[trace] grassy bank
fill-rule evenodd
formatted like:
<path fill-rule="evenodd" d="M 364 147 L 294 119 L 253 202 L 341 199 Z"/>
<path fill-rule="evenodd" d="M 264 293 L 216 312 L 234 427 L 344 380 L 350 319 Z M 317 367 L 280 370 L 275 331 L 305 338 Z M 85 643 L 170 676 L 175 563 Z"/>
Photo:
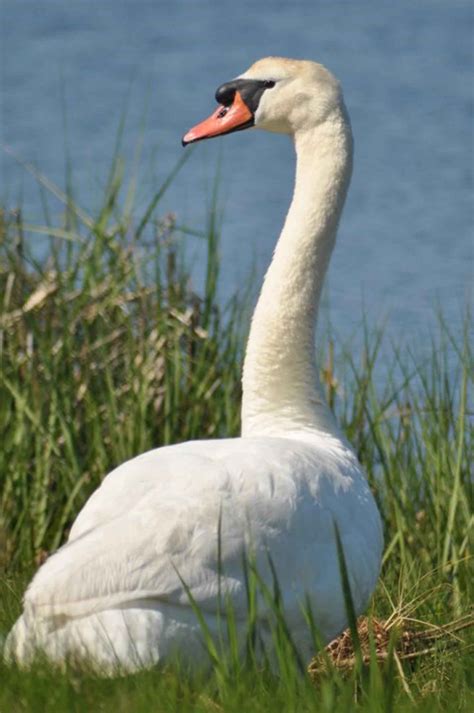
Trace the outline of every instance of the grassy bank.
<path fill-rule="evenodd" d="M 20 610 L 20 598 L 25 581 L 34 567 L 63 542 L 78 510 L 110 468 L 153 446 L 195 438 L 237 435 L 239 428 L 240 373 L 245 331 L 245 310 L 238 300 L 223 309 L 217 301 L 218 261 L 217 230 L 212 209 L 204 238 L 207 242 L 207 279 L 201 294 L 194 293 L 179 246 L 185 232 L 174 217 L 156 218 L 161 189 L 141 215 L 136 216 L 124 198 L 119 163 L 114 164 L 100 213 L 89 217 L 70 198 L 53 189 L 64 202 L 63 220 L 42 226 L 28 226 L 19 212 L 3 212 L 0 217 L 0 581 L 0 633 L 5 633 Z M 365 329 L 364 348 L 358 351 L 330 342 L 321 357 L 322 379 L 328 399 L 366 468 L 384 519 L 386 546 L 382 575 L 369 614 L 393 625 L 384 663 L 370 662 L 345 672 L 328 666 L 315 683 L 291 666 L 279 678 L 257 670 L 219 670 L 206 678 L 194 679 L 172 668 L 114 681 L 100 681 L 81 673 L 58 674 L 41 665 L 28 674 L 1 665 L 0 710 L 114 710 L 118 711 L 313 710 L 330 711 L 471 710 L 469 681 L 473 639 L 469 628 L 435 639 L 413 658 L 396 654 L 396 631 L 439 627 L 466 620 L 472 601 L 472 566 L 468 552 L 473 520 L 472 355 L 467 326 L 463 334 L 451 334 L 441 318 L 429 349 L 421 355 L 383 345 L 383 335 Z"/>

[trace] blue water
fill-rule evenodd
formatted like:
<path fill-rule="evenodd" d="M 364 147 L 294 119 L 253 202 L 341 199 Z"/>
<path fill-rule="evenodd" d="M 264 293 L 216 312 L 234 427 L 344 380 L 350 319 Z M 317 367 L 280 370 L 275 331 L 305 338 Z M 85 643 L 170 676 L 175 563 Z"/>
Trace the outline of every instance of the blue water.
<path fill-rule="evenodd" d="M 473 13 L 470 1 L 326 2 L 185 1 L 161 2 L 3 0 L 0 6 L 1 141 L 62 186 L 68 146 L 78 201 L 92 211 L 102 191 L 122 109 L 129 108 L 122 147 L 125 155 L 131 158 L 143 125 L 144 158 L 140 184 L 140 200 L 143 204 L 181 155 L 180 135 L 214 108 L 214 88 L 247 68 L 257 58 L 270 54 L 316 59 L 327 65 L 342 81 L 356 141 L 355 169 L 326 291 L 333 323 L 341 334 L 357 327 L 363 306 L 372 321 L 388 318 L 387 328 L 396 339 L 416 340 L 433 321 L 433 307 L 441 306 L 452 329 L 460 327 L 463 307 L 473 288 Z M 177 212 L 181 223 L 203 228 L 218 162 L 221 166 L 222 250 L 222 296 L 242 285 L 254 265 L 256 286 L 262 277 L 289 202 L 293 177 L 293 151 L 287 138 L 249 131 L 198 145 L 162 203 L 162 209 Z M 0 151 L 0 200 L 12 207 L 20 202 L 31 221 L 42 222 L 37 184 L 6 154 Z M 198 282 L 202 256 L 198 239 L 191 239 L 191 253 Z"/>

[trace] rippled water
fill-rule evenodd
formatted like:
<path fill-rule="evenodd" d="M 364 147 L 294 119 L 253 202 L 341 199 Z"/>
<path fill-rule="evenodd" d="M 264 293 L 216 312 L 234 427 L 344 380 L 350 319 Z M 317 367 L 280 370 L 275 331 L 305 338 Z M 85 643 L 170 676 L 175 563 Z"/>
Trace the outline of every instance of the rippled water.
<path fill-rule="evenodd" d="M 400 0 L 394 4 L 370 2 L 215 2 L 75 1 L 4 0 L 0 7 L 1 37 L 1 140 L 60 184 L 64 182 L 65 144 L 70 152 L 75 188 L 82 204 L 92 209 L 100 194 L 115 141 L 118 120 L 126 105 L 129 115 L 123 143 L 125 153 L 131 157 L 146 113 L 141 196 L 144 202 L 182 153 L 180 138 L 185 129 L 211 113 L 215 87 L 244 70 L 253 60 L 271 53 L 323 61 L 342 81 L 356 141 L 355 171 L 330 272 L 328 295 L 332 319 L 340 333 L 352 329 L 359 321 L 363 304 L 372 321 L 388 315 L 388 327 L 396 337 L 416 338 L 433 316 L 433 305 L 442 306 L 450 324 L 457 328 L 473 277 L 472 11 L 470 2 L 432 2 Z M 293 177 L 293 153 L 288 140 L 251 130 L 200 145 L 174 183 L 162 207 L 179 213 L 181 221 L 202 228 L 218 163 L 221 167 L 221 206 L 223 210 L 223 295 L 233 292 L 256 264 L 256 281 L 260 280 L 270 257 L 290 196 Z M 0 198 L 10 207 L 21 201 L 28 216 L 39 220 L 41 215 L 37 186 L 4 152 L 0 158 Z M 195 253 L 197 280 L 201 253 L 196 244 Z"/>

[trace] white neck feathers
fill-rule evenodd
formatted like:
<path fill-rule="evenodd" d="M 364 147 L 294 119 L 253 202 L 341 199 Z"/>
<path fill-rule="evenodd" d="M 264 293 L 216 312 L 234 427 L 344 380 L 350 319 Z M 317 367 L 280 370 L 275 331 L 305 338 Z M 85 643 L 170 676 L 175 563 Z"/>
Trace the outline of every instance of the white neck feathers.
<path fill-rule="evenodd" d="M 343 107 L 318 126 L 295 134 L 294 139 L 297 158 L 295 187 L 293 199 L 254 313 L 248 342 L 243 375 L 242 436 L 282 435 L 292 432 L 322 431 L 338 434 L 337 426 L 321 394 L 315 356 L 315 327 L 322 285 L 335 240 L 337 228 L 349 183 L 352 167 L 352 139 L 350 125 L 345 111 Z"/>

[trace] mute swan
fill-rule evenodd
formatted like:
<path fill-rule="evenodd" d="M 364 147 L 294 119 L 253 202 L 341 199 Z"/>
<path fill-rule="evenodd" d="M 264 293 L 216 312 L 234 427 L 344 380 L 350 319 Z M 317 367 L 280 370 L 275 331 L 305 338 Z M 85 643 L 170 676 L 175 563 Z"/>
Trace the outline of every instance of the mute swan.
<path fill-rule="evenodd" d="M 218 109 L 183 137 L 183 145 L 253 126 L 293 137 L 297 158 L 295 189 L 293 199 L 253 316 L 243 372 L 242 434 L 241 438 L 189 442 L 153 450 L 124 463 L 108 475 L 77 516 L 66 544 L 42 565 L 26 591 L 23 611 L 5 643 L 7 657 L 27 666 L 37 650 L 52 661 L 85 660 L 104 674 L 135 671 L 177 654 L 190 664 L 203 660 L 200 630 L 184 581 L 212 631 L 216 631 L 219 590 L 232 601 L 239 636 L 245 637 L 247 604 L 241 554 L 251 550 L 261 577 L 270 584 L 269 555 L 278 575 L 286 619 L 296 646 L 303 656 L 310 656 L 312 640 L 301 607 L 309 599 L 317 626 L 327 641 L 347 626 L 334 533 L 335 521 L 341 535 L 356 612 L 363 610 L 377 582 L 383 544 L 380 517 L 363 472 L 354 453 L 340 431 L 321 394 L 315 360 L 315 324 L 320 294 L 351 174 L 352 160 L 351 131 L 339 84 L 329 71 L 317 63 L 268 57 L 255 63 L 248 71 L 217 89 Z M 221 572 L 219 576 L 217 531 L 220 521 Z M 262 601 L 259 614 L 263 622 L 268 614 Z"/>

